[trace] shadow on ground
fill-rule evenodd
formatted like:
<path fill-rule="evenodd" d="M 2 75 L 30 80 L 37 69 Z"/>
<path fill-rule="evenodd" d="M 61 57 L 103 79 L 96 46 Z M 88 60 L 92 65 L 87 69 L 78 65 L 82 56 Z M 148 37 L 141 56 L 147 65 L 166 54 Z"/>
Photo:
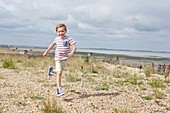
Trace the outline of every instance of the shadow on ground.
<path fill-rule="evenodd" d="M 113 93 L 115 92 L 111 93 L 98 93 L 92 94 L 84 93 L 76 92 L 72 92 L 75 94 L 79 95 L 79 98 L 83 99 L 86 98 L 98 96 L 113 96 L 114 97 L 119 95 L 121 94 L 117 92 Z M 73 100 L 74 99 L 76 98 L 66 98 L 62 100 L 65 100 L 63 101 L 69 102 Z"/>

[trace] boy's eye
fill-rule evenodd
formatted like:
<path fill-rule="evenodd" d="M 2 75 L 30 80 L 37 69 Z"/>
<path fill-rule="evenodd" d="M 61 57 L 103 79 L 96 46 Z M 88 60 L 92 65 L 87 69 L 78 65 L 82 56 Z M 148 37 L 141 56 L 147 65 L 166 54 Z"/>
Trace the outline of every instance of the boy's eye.
<path fill-rule="evenodd" d="M 59 31 L 59 33 L 63 32 L 65 31 Z"/>

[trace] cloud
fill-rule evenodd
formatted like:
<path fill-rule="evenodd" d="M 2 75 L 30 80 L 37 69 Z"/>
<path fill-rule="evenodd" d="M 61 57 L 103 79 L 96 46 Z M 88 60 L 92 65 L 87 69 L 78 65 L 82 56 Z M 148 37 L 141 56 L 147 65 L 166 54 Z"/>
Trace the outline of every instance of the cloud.
<path fill-rule="evenodd" d="M 132 48 L 132 46 L 124 43 L 136 44 L 137 43 L 141 45 L 139 49 L 147 48 L 147 46 L 138 42 L 141 42 L 146 44 L 148 43 L 148 49 L 150 49 L 149 43 L 153 43 L 153 45 L 160 42 L 166 44 L 163 46 L 168 46 L 167 41 L 170 41 L 169 37 L 170 23 L 170 17 L 167 13 L 170 9 L 169 5 L 170 1 L 154 0 L 145 1 L 141 0 L 133 0 L 129 1 L 125 0 L 94 0 L 90 1 L 74 0 L 70 1 L 66 0 L 50 0 L 46 1 L 38 0 L 1 0 L 0 3 L 0 33 L 2 34 L 0 37 L 0 42 L 5 43 L 4 37 L 13 37 L 14 40 L 18 40 L 23 39 L 23 44 L 31 43 L 28 39 L 29 37 L 33 39 L 40 39 L 38 38 L 40 35 L 43 41 L 37 41 L 37 45 L 47 45 L 45 42 L 51 43 L 50 42 L 53 38 L 49 40 L 49 37 L 56 35 L 55 30 L 56 24 L 61 23 L 65 23 L 68 27 L 68 34 L 74 36 L 79 43 L 90 42 L 82 45 L 87 45 L 94 41 L 99 44 L 95 44 L 104 48 L 114 48 L 119 45 L 123 48 Z M 105 40 L 110 44 L 105 43 L 101 44 Z M 10 44 L 11 42 L 5 42 Z M 114 44 L 117 42 L 119 44 Z M 81 43 L 79 46 L 81 47 Z"/>

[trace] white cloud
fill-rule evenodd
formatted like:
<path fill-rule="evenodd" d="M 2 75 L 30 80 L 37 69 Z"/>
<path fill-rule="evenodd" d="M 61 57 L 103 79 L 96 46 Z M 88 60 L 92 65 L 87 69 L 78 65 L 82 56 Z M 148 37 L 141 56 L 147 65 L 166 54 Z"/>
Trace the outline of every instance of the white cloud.
<path fill-rule="evenodd" d="M 103 48 L 114 48 L 119 45 L 123 48 L 131 48 L 131 45 L 124 44 L 126 43 L 138 43 L 138 41 L 146 44 L 146 45 L 139 43 L 141 45 L 139 49 L 146 48 L 150 49 L 149 43 L 156 42 L 162 42 L 159 44 L 164 44 L 164 46 L 169 46 L 166 41 L 170 41 L 169 37 L 170 23 L 170 15 L 166 12 L 170 10 L 170 1 L 154 0 L 145 1 L 143 0 L 133 0 L 129 1 L 125 0 L 94 0 L 90 1 L 74 0 L 70 1 L 66 0 L 44 0 L 46 1 L 38 0 L 0 0 L 0 34 L 1 32 L 0 41 L 2 43 L 9 43 L 8 40 L 2 40 L 4 36 L 7 37 L 13 37 L 14 40 L 24 39 L 26 45 L 28 40 L 29 36 L 36 39 L 38 36 L 42 36 L 42 40 L 49 40 L 49 37 L 55 35 L 55 28 L 56 24 L 61 23 L 66 23 L 68 26 L 68 32 L 71 36 L 73 34 L 76 38 L 81 44 L 82 38 L 84 42 L 89 41 L 88 45 L 93 40 L 104 42 L 103 38 L 110 43 L 116 43 L 113 41 L 117 41 L 118 45 L 104 43 L 101 45 L 96 43 L 97 47 L 103 46 Z M 47 41 L 37 41 L 37 45 L 47 45 L 43 42 Z"/>

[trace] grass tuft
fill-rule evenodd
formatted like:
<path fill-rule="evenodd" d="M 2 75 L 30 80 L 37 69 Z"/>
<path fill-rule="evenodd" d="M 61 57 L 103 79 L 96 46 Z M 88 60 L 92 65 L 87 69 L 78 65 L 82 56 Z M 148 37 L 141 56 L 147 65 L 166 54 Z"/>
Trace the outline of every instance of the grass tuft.
<path fill-rule="evenodd" d="M 81 79 L 76 77 L 71 76 L 67 76 L 66 79 L 67 82 L 74 82 L 81 81 Z"/>
<path fill-rule="evenodd" d="M 154 79 L 151 79 L 149 83 L 150 84 L 152 88 L 161 88 L 166 87 L 165 83 L 163 81 Z"/>
<path fill-rule="evenodd" d="M 13 59 L 5 59 L 2 66 L 4 68 L 15 69 L 15 66 L 12 60 Z"/>
<path fill-rule="evenodd" d="M 64 110 L 60 107 L 58 105 L 56 100 L 54 99 L 52 99 L 52 101 L 49 99 L 45 100 L 47 101 L 43 101 L 43 108 L 41 109 L 43 113 L 64 113 Z"/>
<path fill-rule="evenodd" d="M 152 100 L 152 96 L 148 95 L 146 96 L 141 96 L 142 99 L 148 100 Z"/>
<path fill-rule="evenodd" d="M 153 92 L 153 96 L 154 94 L 155 98 L 159 99 L 163 99 L 165 95 L 165 94 L 161 92 L 157 89 L 154 89 Z"/>
<path fill-rule="evenodd" d="M 136 113 L 131 110 L 126 108 L 122 109 L 124 108 L 114 108 L 113 111 L 113 113 Z"/>

